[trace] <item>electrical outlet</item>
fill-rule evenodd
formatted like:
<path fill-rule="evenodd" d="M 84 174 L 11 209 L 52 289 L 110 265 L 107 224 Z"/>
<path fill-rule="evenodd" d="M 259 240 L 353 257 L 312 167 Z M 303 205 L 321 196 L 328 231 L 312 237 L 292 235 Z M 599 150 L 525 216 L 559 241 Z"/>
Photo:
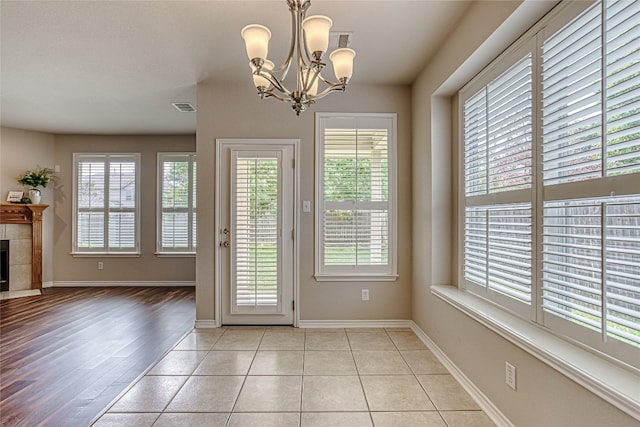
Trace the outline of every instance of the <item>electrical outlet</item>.
<path fill-rule="evenodd" d="M 505 380 L 506 384 L 514 390 L 516 390 L 516 367 L 509 363 L 510 362 L 505 362 Z"/>
<path fill-rule="evenodd" d="M 369 289 L 362 289 L 362 301 L 368 301 L 369 299 Z"/>
<path fill-rule="evenodd" d="M 303 211 L 304 213 L 308 213 L 311 212 L 311 202 L 309 201 L 303 201 Z"/>
<path fill-rule="evenodd" d="M 99 270 L 103 270 L 104 266 L 102 261 L 98 261 L 97 264 L 97 269 Z"/>

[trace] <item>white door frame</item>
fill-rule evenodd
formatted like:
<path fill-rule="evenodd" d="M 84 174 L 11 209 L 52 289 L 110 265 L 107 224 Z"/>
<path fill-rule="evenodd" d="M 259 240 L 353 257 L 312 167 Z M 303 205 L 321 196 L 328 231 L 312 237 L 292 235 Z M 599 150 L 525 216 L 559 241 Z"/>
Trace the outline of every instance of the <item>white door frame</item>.
<path fill-rule="evenodd" d="M 298 327 L 300 318 L 298 298 L 299 294 L 299 225 L 299 184 L 300 180 L 299 169 L 300 139 L 238 139 L 224 138 L 216 140 L 216 158 L 215 162 L 216 172 L 215 198 L 214 205 L 214 226 L 215 234 L 214 243 L 215 247 L 214 254 L 214 271 L 215 323 L 216 327 L 222 327 L 222 281 L 221 249 L 219 242 L 224 240 L 221 231 L 222 226 L 221 222 L 222 190 L 222 176 L 224 168 L 221 163 L 223 151 L 228 147 L 237 146 L 244 146 L 248 149 L 264 150 L 272 146 L 291 146 L 294 151 L 294 165 L 293 224 L 294 230 L 293 253 L 293 299 L 294 303 L 293 318 L 293 326 Z"/>

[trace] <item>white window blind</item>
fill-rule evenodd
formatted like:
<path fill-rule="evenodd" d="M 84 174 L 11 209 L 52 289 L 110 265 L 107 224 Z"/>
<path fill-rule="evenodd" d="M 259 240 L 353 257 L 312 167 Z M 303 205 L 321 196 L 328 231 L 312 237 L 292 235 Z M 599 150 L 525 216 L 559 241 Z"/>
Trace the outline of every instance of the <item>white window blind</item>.
<path fill-rule="evenodd" d="M 158 153 L 158 184 L 159 192 L 158 199 L 159 203 L 158 236 L 157 249 L 158 253 L 195 253 L 196 243 L 196 153 Z"/>
<path fill-rule="evenodd" d="M 76 250 L 83 248 L 88 249 L 97 248 L 101 249 L 105 247 L 105 175 L 106 165 L 104 161 L 93 161 L 87 159 L 80 161 L 76 164 L 76 189 L 77 199 L 76 222 Z"/>
<path fill-rule="evenodd" d="M 486 289 L 488 283 L 487 276 L 488 229 L 487 219 L 488 217 L 488 211 L 486 207 L 465 207 L 464 239 L 464 278 Z"/>
<path fill-rule="evenodd" d="M 489 192 L 499 192 L 527 188 L 531 187 L 532 93 L 532 60 L 531 53 L 500 76 L 487 85 L 488 110 L 487 114 L 488 164 L 488 174 Z"/>
<path fill-rule="evenodd" d="M 465 189 L 468 196 L 530 188 L 531 182 L 532 100 L 532 63 L 531 54 L 528 55 L 464 102 Z"/>
<path fill-rule="evenodd" d="M 640 172 L 640 106 L 640 48 L 640 3 L 626 1 L 609 1 L 592 8 L 548 39 L 543 46 L 543 156 L 544 184 L 550 185 L 609 176 Z M 605 25 L 604 32 L 602 26 L 603 12 Z"/>
<path fill-rule="evenodd" d="M 602 143 L 601 98 L 601 26 L 600 9 L 593 8 L 550 38 L 544 43 L 542 56 L 543 62 L 543 177 L 546 185 L 588 179 L 601 176 Z"/>
<path fill-rule="evenodd" d="M 603 339 L 612 338 L 640 346 L 640 196 L 597 199 L 583 199 L 546 202 L 544 207 L 543 284 L 543 307 L 546 312 L 588 328 L 603 335 Z"/>
<path fill-rule="evenodd" d="M 485 291 L 497 292 L 523 303 L 529 304 L 531 300 L 532 278 L 532 211 L 530 203 L 516 204 L 466 207 L 465 212 L 465 243 L 464 276 L 472 287 L 478 287 Z"/>
<path fill-rule="evenodd" d="M 487 168 L 487 110 L 486 89 L 483 89 L 471 97 L 465 102 L 464 109 L 464 141 L 465 163 L 464 174 L 465 172 L 465 192 L 467 196 L 473 195 L 486 194 L 488 189 Z"/>
<path fill-rule="evenodd" d="M 139 154 L 85 154 L 75 153 L 74 161 L 74 253 L 107 253 L 114 252 L 139 253 L 138 234 L 138 178 Z"/>
<path fill-rule="evenodd" d="M 524 313 L 531 301 L 532 277 L 532 210 L 530 189 L 532 182 L 532 54 L 528 52 L 511 66 L 494 78 L 463 102 L 463 114 L 465 199 L 464 222 L 464 252 L 463 275 L 468 289 L 487 297 L 501 299 L 514 310 Z M 495 203 L 493 194 L 500 193 L 502 203 Z"/>
<path fill-rule="evenodd" d="M 640 1 L 610 0 L 603 3 L 566 5 L 512 47 L 460 92 L 462 149 L 461 198 L 463 260 L 459 277 L 465 288 L 556 333 L 589 346 L 638 368 L 637 350 L 640 344 Z"/>
<path fill-rule="evenodd" d="M 606 98 L 607 150 L 606 154 L 607 162 L 607 175 L 612 176 L 640 172 L 640 102 L 640 2 L 634 1 L 607 1 L 605 5 L 607 28 L 606 35 Z"/>
<path fill-rule="evenodd" d="M 395 116 L 383 115 L 372 117 L 361 115 L 329 117 L 320 115 L 318 141 L 318 214 L 321 219 L 316 240 L 319 244 L 316 276 L 343 275 L 346 279 L 360 277 L 385 276 L 391 279 L 395 274 L 395 196 L 394 191 Z"/>
<path fill-rule="evenodd" d="M 639 216 L 640 168 L 640 2 L 608 1 L 595 5 L 544 41 L 542 57 L 543 181 L 545 188 L 555 187 L 543 200 L 543 263 L 542 282 L 544 315 L 542 321 L 545 326 L 573 336 L 579 336 L 582 341 L 622 358 L 627 354 L 624 349 L 618 350 L 620 342 L 640 347 L 640 225 Z M 592 185 L 577 187 L 575 182 L 589 180 Z"/>

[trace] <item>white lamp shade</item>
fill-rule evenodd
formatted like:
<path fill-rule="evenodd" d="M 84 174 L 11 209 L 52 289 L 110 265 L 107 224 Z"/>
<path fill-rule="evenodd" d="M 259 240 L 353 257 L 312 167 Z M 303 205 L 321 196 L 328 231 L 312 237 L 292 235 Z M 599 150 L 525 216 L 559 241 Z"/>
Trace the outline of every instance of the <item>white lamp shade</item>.
<path fill-rule="evenodd" d="M 271 84 L 268 79 L 260 75 L 255 75 L 254 73 L 253 78 L 254 84 L 257 89 L 261 87 L 266 88 L 270 86 Z M 269 60 L 265 60 L 263 66 L 262 64 L 262 69 L 269 70 L 273 70 L 274 66 L 273 62 Z M 252 72 L 255 72 L 256 68 L 254 64 L 250 62 L 250 65 Z"/>
<path fill-rule="evenodd" d="M 308 89 L 307 92 L 308 95 L 314 96 L 318 93 L 318 88 L 319 78 L 316 78 Z M 306 69 L 303 75 L 305 80 L 304 81 L 308 83 L 307 79 L 310 81 L 313 77 L 315 72 L 311 69 Z"/>
<path fill-rule="evenodd" d="M 311 53 L 320 51 L 321 52 L 327 52 L 329 41 L 329 34 L 332 24 L 332 20 L 326 16 L 318 15 L 314 15 L 304 19 L 302 25 L 305 35 L 307 48 Z"/>
<path fill-rule="evenodd" d="M 341 48 L 337 49 L 330 54 L 330 60 L 332 61 L 336 78 L 339 80 L 343 78 L 350 79 L 352 75 L 353 71 L 353 60 L 355 56 L 355 51 L 351 49 L 347 48 Z"/>
<path fill-rule="evenodd" d="M 271 32 L 267 27 L 256 24 L 252 24 L 242 28 L 241 35 L 245 42 L 247 54 L 250 60 L 255 58 L 266 59 L 268 52 L 268 46 L 271 36 Z"/>

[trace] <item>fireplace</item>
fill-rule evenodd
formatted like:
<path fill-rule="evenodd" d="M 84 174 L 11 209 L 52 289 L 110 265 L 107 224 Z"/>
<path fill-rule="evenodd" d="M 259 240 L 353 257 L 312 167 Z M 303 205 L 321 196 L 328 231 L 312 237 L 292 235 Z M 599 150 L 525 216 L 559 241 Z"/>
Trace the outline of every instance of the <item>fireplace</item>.
<path fill-rule="evenodd" d="M 13 240 L 16 232 L 15 226 L 23 227 L 24 224 L 30 227 L 30 233 L 23 237 L 19 237 L 15 240 L 29 240 L 31 256 L 26 264 L 21 263 L 17 263 L 16 266 L 21 265 L 27 267 L 16 270 L 12 264 L 11 269 L 13 273 L 11 275 L 11 290 L 42 289 L 42 225 L 43 211 L 49 206 L 45 204 L 20 204 L 0 203 L 0 225 L 2 225 L 2 239 L 8 239 Z M 7 261 L 2 260 L 2 268 L 10 269 L 9 261 L 13 262 L 15 260 L 10 260 L 7 253 Z M 12 244 L 14 256 L 18 247 Z M 12 231 L 8 232 L 10 226 Z"/>
<path fill-rule="evenodd" d="M 0 291 L 9 291 L 9 240 L 0 240 Z"/>

